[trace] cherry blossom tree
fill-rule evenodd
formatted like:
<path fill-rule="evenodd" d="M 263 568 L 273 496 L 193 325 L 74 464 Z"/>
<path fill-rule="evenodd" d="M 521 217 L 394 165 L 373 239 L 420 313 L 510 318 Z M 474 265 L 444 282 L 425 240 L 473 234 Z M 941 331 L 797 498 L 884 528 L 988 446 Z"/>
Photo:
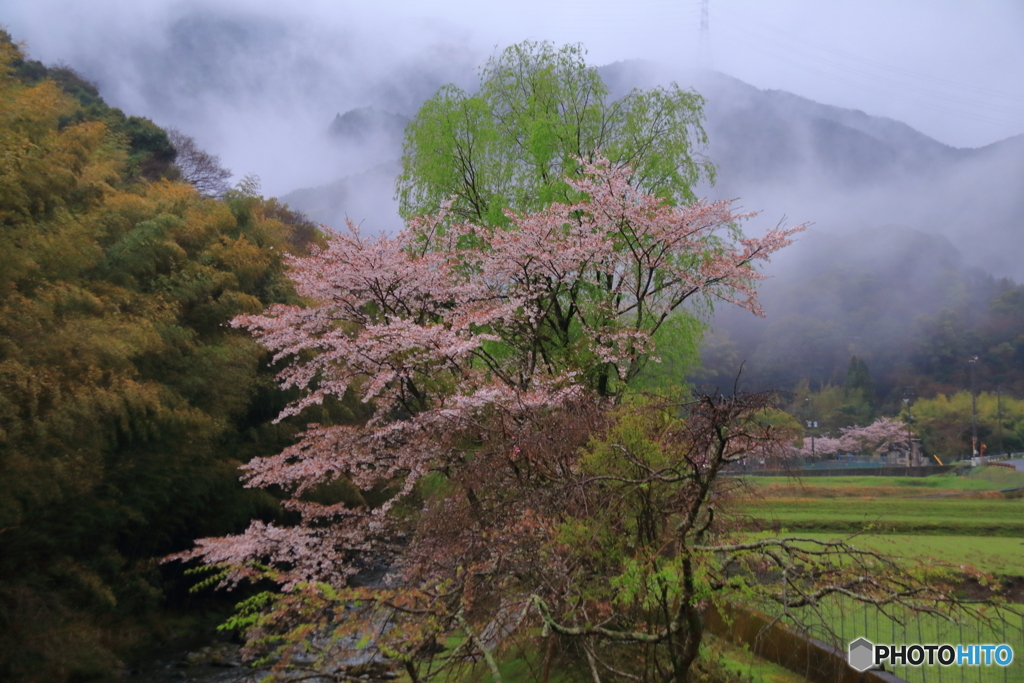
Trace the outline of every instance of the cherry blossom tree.
<path fill-rule="evenodd" d="M 884 455 L 897 448 L 906 448 L 908 437 L 907 425 L 897 419 L 883 417 L 864 427 L 856 426 L 840 428 L 840 437 L 823 436 L 815 438 L 813 454 L 820 456 L 828 456 L 844 453 L 850 453 L 872 455 Z M 805 438 L 803 446 L 795 451 L 796 454 L 808 457 L 812 455 L 810 439 Z"/>
<path fill-rule="evenodd" d="M 898 447 L 906 449 L 908 436 L 907 425 L 898 419 L 882 417 L 877 419 L 871 424 L 864 427 L 850 427 L 842 428 L 840 440 L 843 450 L 854 453 L 876 455 L 886 454 Z"/>
<path fill-rule="evenodd" d="M 754 284 L 761 277 L 752 266 L 786 245 L 801 227 L 771 230 L 762 238 L 738 238 L 735 225 L 742 219 L 724 201 L 675 207 L 632 186 L 628 170 L 601 162 L 586 166 L 583 178 L 566 180 L 584 200 L 522 215 L 509 213 L 510 229 L 465 224 L 447 225 L 444 214 L 414 220 L 396 237 L 365 238 L 353 224 L 347 234 L 332 234 L 327 249 L 308 258 L 293 259 L 292 278 L 310 306 L 274 306 L 262 315 L 238 317 L 233 324 L 250 330 L 284 367 L 278 377 L 281 387 L 300 389 L 303 395 L 284 410 L 283 417 L 351 391 L 374 406 L 373 417 L 363 426 L 310 426 L 297 444 L 275 457 L 258 459 L 245 466 L 248 486 L 281 486 L 295 495 L 285 506 L 301 516 L 304 523 L 290 530 L 256 523 L 241 537 L 202 540 L 192 556 L 232 564 L 232 582 L 247 574 L 245 561 L 259 557 L 288 566 L 280 577 L 286 587 L 309 578 L 339 580 L 358 571 L 360 557 L 375 551 L 371 539 L 389 535 L 390 509 L 427 473 L 457 466 L 484 415 L 499 412 L 512 421 L 533 410 L 554 408 L 585 395 L 612 398 L 653 355 L 651 338 L 670 314 L 694 298 L 723 299 L 760 315 Z M 345 476 L 361 489 L 394 488 L 393 496 L 378 508 L 357 510 L 302 501 L 303 494 L 320 483 Z M 469 443 L 460 443 L 452 434 L 464 434 Z"/>
<path fill-rule="evenodd" d="M 822 457 L 833 456 L 844 452 L 844 445 L 841 439 L 825 436 L 813 437 L 813 444 L 812 438 L 804 436 L 802 447 L 795 450 L 793 454 L 805 457 Z"/>
<path fill-rule="evenodd" d="M 283 505 L 298 521 L 293 527 L 255 522 L 241 535 L 201 540 L 178 560 L 198 559 L 217 570 L 213 580 L 230 587 L 244 580 L 272 579 L 284 591 L 273 605 L 300 614 L 312 593 L 334 605 L 382 607 L 421 617 L 394 628 L 389 645 L 378 643 L 378 651 L 411 667 L 430 644 L 455 627 L 470 635 L 465 648 L 479 655 L 500 639 L 494 618 L 479 623 L 464 573 L 500 558 L 508 565 L 530 561 L 522 553 L 531 534 L 541 538 L 549 520 L 537 521 L 532 511 L 551 509 L 552 482 L 564 481 L 576 471 L 579 449 L 601 426 L 604 412 L 647 361 L 655 360 L 652 338 L 671 313 L 694 301 L 724 300 L 758 314 L 755 264 L 786 245 L 801 227 L 772 229 L 762 238 L 742 238 L 736 225 L 743 219 L 722 202 L 674 206 L 635 187 L 628 170 L 601 160 L 567 183 L 580 201 L 525 214 L 508 213 L 507 228 L 453 222 L 444 214 L 412 220 L 399 235 L 367 238 L 352 224 L 347 233 L 331 235 L 324 251 L 292 260 L 292 277 L 307 306 L 279 306 L 234 320 L 274 354 L 280 385 L 301 394 L 280 416 L 296 415 L 312 405 L 353 395 L 372 406 L 372 416 L 360 425 L 310 425 L 294 445 L 274 457 L 255 459 L 244 467 L 247 486 L 279 488 L 290 493 Z M 380 502 L 360 507 L 314 495 L 324 484 L 345 479 Z M 275 610 L 252 607 L 253 643 L 288 620 L 265 621 Z M 374 564 L 389 567 L 393 588 L 359 586 Z"/>
<path fill-rule="evenodd" d="M 277 456 L 253 460 L 244 468 L 247 485 L 285 490 L 293 527 L 254 522 L 243 535 L 206 539 L 173 559 L 203 561 L 213 573 L 206 582 L 232 587 L 245 580 L 274 582 L 279 588 L 244 600 L 232 625 L 245 630 L 250 654 L 275 655 L 277 668 L 304 666 L 338 680 L 389 677 L 400 666 L 412 682 L 427 681 L 482 661 L 500 682 L 499 657 L 510 644 L 546 637 L 544 672 L 558 650 L 577 654 L 598 681 L 603 674 L 637 680 L 686 680 L 702 636 L 699 615 L 711 599 L 775 595 L 761 578 L 787 576 L 780 609 L 793 610 L 838 591 L 882 606 L 913 602 L 926 608 L 943 599 L 942 585 L 909 579 L 895 564 L 841 542 L 783 539 L 736 543 L 728 538 L 727 491 L 717 473 L 752 453 L 772 457 L 795 435 L 766 418 L 767 398 L 736 396 L 649 404 L 625 394 L 629 380 L 657 353 L 651 338 L 674 311 L 696 300 L 722 300 L 759 314 L 754 264 L 786 245 L 801 227 L 771 230 L 762 238 L 742 238 L 727 202 L 673 207 L 635 187 L 627 170 L 598 161 L 568 183 L 581 200 L 526 214 L 507 213 L 508 227 L 453 222 L 445 214 L 414 220 L 395 237 L 365 238 L 356 227 L 330 237 L 326 250 L 292 261 L 292 276 L 307 306 L 280 306 L 234 320 L 273 352 L 281 386 L 299 392 L 282 417 L 326 401 L 357 397 L 370 405 L 370 417 L 358 425 L 310 425 L 295 444 Z M 373 504 L 324 500 L 323 486 L 342 479 L 356 485 Z"/>

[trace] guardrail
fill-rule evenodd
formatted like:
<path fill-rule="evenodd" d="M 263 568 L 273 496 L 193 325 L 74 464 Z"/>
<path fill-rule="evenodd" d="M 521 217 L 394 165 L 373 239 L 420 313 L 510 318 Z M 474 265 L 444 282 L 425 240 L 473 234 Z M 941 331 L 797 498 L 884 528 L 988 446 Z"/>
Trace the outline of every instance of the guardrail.
<path fill-rule="evenodd" d="M 885 465 L 881 466 L 872 466 L 832 468 L 816 468 L 812 469 L 792 468 L 766 469 L 757 468 L 743 469 L 738 468 L 722 474 L 737 476 L 767 476 L 816 477 L 857 476 L 888 476 L 921 477 L 946 473 L 956 469 L 958 465 L 895 466 Z"/>

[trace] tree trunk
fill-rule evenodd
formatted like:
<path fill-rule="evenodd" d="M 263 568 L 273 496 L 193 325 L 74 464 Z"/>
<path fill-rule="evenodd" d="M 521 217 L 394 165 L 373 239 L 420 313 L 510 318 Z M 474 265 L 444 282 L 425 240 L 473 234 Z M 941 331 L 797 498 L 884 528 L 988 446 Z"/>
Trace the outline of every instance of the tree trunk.
<path fill-rule="evenodd" d="M 685 608 L 685 616 L 687 628 L 680 638 L 681 642 L 680 655 L 675 674 L 675 683 L 685 683 L 688 679 L 688 673 L 699 653 L 699 649 L 703 635 L 703 626 L 701 615 L 693 606 Z"/>

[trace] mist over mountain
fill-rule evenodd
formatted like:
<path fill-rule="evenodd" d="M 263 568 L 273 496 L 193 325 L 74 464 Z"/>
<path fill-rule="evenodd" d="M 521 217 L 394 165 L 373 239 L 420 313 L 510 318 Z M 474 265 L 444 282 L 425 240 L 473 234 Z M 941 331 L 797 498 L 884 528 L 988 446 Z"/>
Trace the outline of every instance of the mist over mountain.
<path fill-rule="evenodd" d="M 714 198 L 737 198 L 745 209 L 761 212 L 748 228 L 758 233 L 786 216 L 796 222 L 813 222 L 816 230 L 856 230 L 894 224 L 944 236 L 971 262 L 998 276 L 1024 279 L 1024 262 L 1006 245 L 1018 243 L 1024 223 L 1024 135 L 1010 138 L 979 149 L 958 149 L 934 140 L 903 123 L 857 111 L 822 104 L 785 92 L 760 90 L 723 74 L 706 71 L 672 71 L 642 62 L 621 62 L 599 69 L 615 99 L 635 87 L 645 88 L 673 80 L 704 95 L 709 148 L 705 151 L 718 168 L 716 185 L 703 188 L 701 194 Z M 406 116 L 381 109 L 361 108 L 338 114 L 331 126 L 335 141 L 354 146 L 360 133 L 373 142 L 379 162 L 401 157 L 400 125 Z M 308 203 L 308 191 L 296 206 L 315 213 L 318 220 L 334 225 L 342 214 L 325 212 Z M 394 224 L 386 212 L 370 212 L 360 217 Z M 317 201 L 316 207 L 326 207 L 331 202 Z M 336 178 L 329 188 L 343 187 Z"/>
<path fill-rule="evenodd" d="M 775 263 L 777 276 L 764 281 L 758 289 L 767 317 L 758 318 L 726 306 L 718 310 L 704 348 L 704 367 L 692 377 L 701 383 L 720 384 L 738 373 L 742 361 L 746 387 L 790 389 L 806 378 L 814 384 L 841 385 L 853 355 L 865 361 L 871 370 L 881 400 L 914 385 L 922 393 L 962 389 L 967 369 L 963 362 L 971 355 L 983 354 L 988 346 L 979 338 L 968 338 L 985 315 L 991 301 L 1014 286 L 1011 280 L 998 280 L 980 268 L 966 264 L 961 253 L 944 237 L 893 224 L 847 232 L 812 232 L 803 237 L 802 249 L 780 257 Z M 923 387 L 920 376 L 931 363 L 939 318 L 957 316 L 959 340 L 939 353 L 951 372 L 944 372 L 942 381 Z"/>
<path fill-rule="evenodd" d="M 404 128 L 411 118 L 399 114 L 395 114 L 372 107 L 365 107 L 351 110 L 343 114 L 338 113 L 327 131 L 334 137 L 350 144 L 359 144 L 375 138 L 382 138 L 392 145 L 396 140 L 400 143 L 404 134 Z"/>
<path fill-rule="evenodd" d="M 735 198 L 744 208 L 761 212 L 745 228 L 757 234 L 788 216 L 791 222 L 812 222 L 812 228 L 768 266 L 760 294 L 767 316 L 763 320 L 724 305 L 715 316 L 704 353 L 705 368 L 692 379 L 709 384 L 734 376 L 743 362 L 747 386 L 787 388 L 806 378 L 821 383 L 841 383 L 853 354 L 865 360 L 880 379 L 878 390 L 883 396 L 914 380 L 935 318 L 951 311 L 983 311 L 991 299 L 1014 285 L 998 277 L 1024 279 L 1024 264 L 1019 254 L 1024 223 L 1024 135 L 976 149 L 953 148 L 929 137 L 901 122 L 819 103 L 787 92 L 761 90 L 718 72 L 703 71 L 671 72 L 643 62 L 619 62 L 599 69 L 613 96 L 675 80 L 706 98 L 707 154 L 719 168 L 715 185 L 701 188 L 700 194 L 717 199 Z M 397 173 L 405 117 L 379 109 L 361 108 L 338 114 L 330 127 L 333 141 L 350 149 L 361 141 L 392 160 L 361 173 L 285 195 L 285 201 L 327 225 L 342 226 L 347 216 L 369 229 L 395 230 L 400 226 L 390 184 Z M 961 355 L 985 350 L 967 346 L 958 351 Z"/>
<path fill-rule="evenodd" d="M 935 319 L 957 312 L 960 326 L 978 325 L 991 300 L 1010 285 L 995 278 L 1024 279 L 1020 249 L 1024 242 L 1024 136 L 1016 136 L 979 149 L 959 149 L 942 144 L 897 121 L 818 103 L 786 92 L 760 90 L 713 71 L 677 75 L 707 99 L 708 156 L 718 165 L 718 182 L 704 193 L 713 198 L 737 198 L 744 207 L 762 212 L 747 228 L 756 233 L 787 215 L 795 222 L 813 222 L 812 228 L 764 270 L 771 277 L 759 288 L 767 318 L 757 319 L 723 306 L 715 318 L 705 352 L 705 378 L 736 372 L 744 360 L 748 387 L 792 388 L 801 378 L 820 383 L 841 383 L 852 355 L 864 359 L 880 382 L 877 388 L 880 398 L 904 390 L 932 361 L 925 359 L 937 333 Z M 952 369 L 943 386 L 918 387 L 925 392 L 963 389 L 966 379 L 965 357 L 987 352 L 981 337 L 959 340 L 939 355 Z M 619 64 L 605 69 L 606 80 L 621 90 L 646 84 L 635 66 Z"/>
<path fill-rule="evenodd" d="M 717 183 L 698 192 L 712 198 L 735 198 L 742 209 L 761 212 L 744 227 L 757 235 L 786 217 L 789 223 L 811 222 L 812 228 L 765 270 L 771 278 L 762 285 L 768 318 L 761 322 L 722 311 L 713 324 L 747 363 L 748 376 L 782 379 L 772 348 L 785 349 L 814 335 L 793 320 L 835 324 L 836 349 L 812 364 L 820 380 L 841 374 L 850 349 L 850 311 L 820 295 L 821 284 L 807 278 L 819 265 L 877 280 L 878 297 L 907 303 L 875 309 L 875 325 L 894 329 L 889 318 L 908 321 L 943 310 L 950 301 L 937 302 L 926 294 L 943 283 L 934 273 L 961 273 L 954 280 L 977 281 L 968 271 L 974 267 L 996 276 L 1024 280 L 1024 264 L 1019 256 L 1024 203 L 1024 135 L 976 149 L 955 149 L 899 121 L 820 103 L 789 92 L 760 89 L 719 72 L 689 70 L 632 59 L 599 68 L 613 96 L 674 80 L 703 94 L 709 143 L 706 154 L 718 167 Z M 393 194 L 405 123 L 440 86 L 451 81 L 470 91 L 486 52 L 446 24 L 392 17 L 375 24 L 346 8 L 320 18 L 215 4 L 202 6 L 183 4 L 141 11 L 130 27 L 101 23 L 94 27 L 105 48 L 68 36 L 70 62 L 117 105 L 194 135 L 199 145 L 219 155 L 236 174 L 259 173 L 266 194 L 274 194 L 317 221 L 339 228 L 350 218 L 369 232 L 398 230 L 401 226 Z M 855 264 L 844 262 L 855 246 L 864 251 Z M 920 266 L 906 268 L 915 248 Z M 920 243 L 898 237 L 907 234 L 922 235 Z M 789 342 L 781 341 L 780 330 L 792 330 Z"/>
<path fill-rule="evenodd" d="M 360 173 L 344 177 L 323 185 L 295 190 L 283 196 L 282 200 L 315 221 L 339 230 L 344 230 L 347 220 L 352 220 L 370 234 L 382 232 L 396 232 L 404 226 L 398 214 L 398 203 L 394 196 L 394 180 L 400 171 L 399 159 L 392 159 Z"/>
<path fill-rule="evenodd" d="M 214 2 L 201 4 L 187 3 L 152 3 L 112 16 L 86 14 L 73 28 L 55 23 L 45 39 L 60 42 L 61 58 L 96 86 L 109 103 L 166 127 L 174 127 L 195 138 L 199 145 L 222 158 L 238 179 L 249 173 L 259 175 L 265 193 L 278 196 L 299 187 L 316 185 L 362 172 L 392 158 L 362 140 L 348 148 L 328 131 L 335 114 L 371 107 L 408 117 L 414 115 L 421 103 L 445 83 L 471 84 L 481 56 L 461 31 L 443 23 L 393 17 L 370 18 L 359 15 L 358 8 L 339 7 L 324 17 L 301 12 L 271 12 L 257 6 L 236 6 Z M 47 59 L 36 53 L 32 39 L 27 46 L 32 57 Z"/>
<path fill-rule="evenodd" d="M 813 221 L 816 230 L 852 230 L 896 224 L 946 236 L 968 261 L 996 275 L 1024 279 L 1024 264 L 1007 245 L 1021 244 L 1024 213 L 1024 136 L 1016 136 L 975 150 L 949 147 L 898 121 L 815 102 L 788 92 L 761 90 L 720 73 L 705 71 L 675 71 L 642 62 L 622 62 L 602 68 L 602 74 L 616 96 L 634 87 L 647 87 L 673 79 L 705 96 L 709 146 L 707 153 L 719 168 L 717 183 L 704 193 L 715 198 L 738 198 L 744 207 L 762 212 L 755 224 L 774 224 L 783 214 L 798 222 Z"/>

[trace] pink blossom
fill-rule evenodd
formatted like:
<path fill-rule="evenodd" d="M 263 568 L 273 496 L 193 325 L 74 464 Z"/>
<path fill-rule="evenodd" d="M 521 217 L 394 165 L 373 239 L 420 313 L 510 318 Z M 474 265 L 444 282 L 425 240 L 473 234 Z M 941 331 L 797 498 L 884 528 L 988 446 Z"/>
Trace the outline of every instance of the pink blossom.
<path fill-rule="evenodd" d="M 363 426 L 309 426 L 297 443 L 276 456 L 254 459 L 244 469 L 247 486 L 284 488 L 295 497 L 285 505 L 303 519 L 298 526 L 286 529 L 255 522 L 243 535 L 201 540 L 193 551 L 176 556 L 232 565 L 231 582 L 245 577 L 249 560 L 286 568 L 282 581 L 286 586 L 307 577 L 342 579 L 354 572 L 358 558 L 393 532 L 387 510 L 429 472 L 459 466 L 465 443 L 481 437 L 481 423 L 499 418 L 511 425 L 526 414 L 558 408 L 592 390 L 594 372 L 627 382 L 654 353 L 653 336 L 665 319 L 693 297 L 721 299 L 762 315 L 754 286 L 762 277 L 752 266 L 788 244 L 800 227 L 770 230 L 763 238 L 734 239 L 735 225 L 747 216 L 733 213 L 728 202 L 700 202 L 676 207 L 633 186 L 630 171 L 602 160 L 585 166 L 582 178 L 566 181 L 586 199 L 573 204 L 556 204 L 532 214 L 508 214 L 509 228 L 450 223 L 446 213 L 417 219 L 395 236 L 364 237 L 351 222 L 346 233 L 329 233 L 326 248 L 306 258 L 291 258 L 291 275 L 307 306 L 273 306 L 260 315 L 239 316 L 232 324 L 249 330 L 274 356 L 281 388 L 298 388 L 303 394 L 282 411 L 279 420 L 349 392 L 372 405 L 372 417 Z M 394 490 L 391 501 L 372 511 L 317 505 L 301 499 L 313 486 L 344 476 L 360 489 Z"/>

